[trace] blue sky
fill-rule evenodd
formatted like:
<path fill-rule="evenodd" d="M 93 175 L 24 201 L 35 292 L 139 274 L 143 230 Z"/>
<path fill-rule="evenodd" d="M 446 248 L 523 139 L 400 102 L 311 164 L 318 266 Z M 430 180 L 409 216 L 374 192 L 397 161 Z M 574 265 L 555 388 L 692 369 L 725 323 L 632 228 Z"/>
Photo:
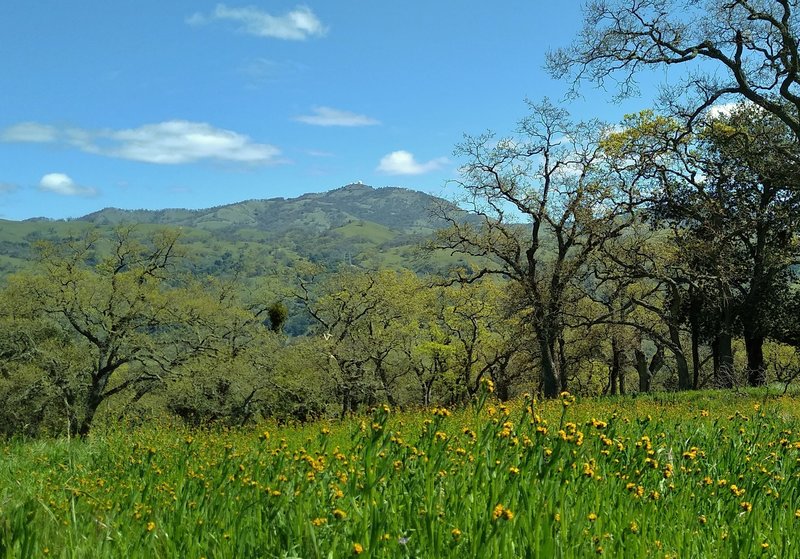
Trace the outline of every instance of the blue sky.
<path fill-rule="evenodd" d="M 290 197 L 332 189 L 357 180 L 375 186 L 403 186 L 442 195 L 448 179 L 456 177 L 458 164 L 451 153 L 464 134 L 510 130 L 525 113 L 524 99 L 562 98 L 569 84 L 550 79 L 542 68 L 546 50 L 568 44 L 580 25 L 580 2 L 440 0 L 392 2 L 362 0 L 312 1 L 304 3 L 278 1 L 124 0 L 2 0 L 0 12 L 0 219 L 76 217 L 109 206 L 125 208 L 206 207 L 255 198 Z M 584 98 L 569 107 L 575 117 L 618 121 L 623 113 L 651 106 L 652 96 L 614 105 L 608 93 L 586 89 Z"/>

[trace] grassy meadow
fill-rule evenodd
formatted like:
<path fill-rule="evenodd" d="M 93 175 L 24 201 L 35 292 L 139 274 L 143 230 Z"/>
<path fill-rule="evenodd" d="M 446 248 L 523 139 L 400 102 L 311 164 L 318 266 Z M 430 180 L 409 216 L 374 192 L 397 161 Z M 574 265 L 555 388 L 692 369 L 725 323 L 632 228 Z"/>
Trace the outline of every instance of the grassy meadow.
<path fill-rule="evenodd" d="M 254 430 L 189 429 L 171 424 L 97 431 L 85 440 L 17 441 L 0 442 L 0 557 L 174 557 L 189 558 L 300 557 L 306 558 L 381 557 L 800 557 L 800 401 L 797 397 L 705 392 L 579 401 L 570 396 L 542 403 L 525 398 L 505 406 L 495 402 L 486 384 L 477 401 L 468 409 L 451 412 L 443 409 L 396 413 L 385 408 L 339 423 L 284 427 L 265 424 Z"/>

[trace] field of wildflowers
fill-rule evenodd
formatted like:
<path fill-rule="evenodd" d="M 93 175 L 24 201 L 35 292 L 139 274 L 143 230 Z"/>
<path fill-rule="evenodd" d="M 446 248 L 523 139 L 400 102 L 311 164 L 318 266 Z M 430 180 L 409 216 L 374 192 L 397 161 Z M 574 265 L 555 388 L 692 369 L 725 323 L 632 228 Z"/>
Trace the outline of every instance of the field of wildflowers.
<path fill-rule="evenodd" d="M 381 406 L 370 415 L 340 423 L 288 427 L 263 426 L 256 430 L 190 430 L 175 425 L 101 431 L 85 440 L 0 442 L 0 558 L 23 557 L 209 557 L 546 557 L 800 557 L 800 402 L 797 398 L 715 392 L 579 401 L 566 394 L 556 401 L 538 402 L 526 397 L 507 406 L 494 402 L 487 383 L 471 408 L 452 412 L 445 409 L 397 413 Z"/>

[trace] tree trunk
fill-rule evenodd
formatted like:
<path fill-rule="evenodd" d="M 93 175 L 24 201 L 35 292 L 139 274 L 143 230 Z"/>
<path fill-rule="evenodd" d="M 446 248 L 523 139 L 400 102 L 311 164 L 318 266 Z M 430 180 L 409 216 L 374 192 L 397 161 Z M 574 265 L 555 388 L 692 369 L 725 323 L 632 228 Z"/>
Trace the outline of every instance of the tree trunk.
<path fill-rule="evenodd" d="M 673 352 L 675 358 L 678 377 L 678 386 L 679 390 L 689 390 L 691 387 L 691 381 L 688 362 L 682 351 L 678 350 Z"/>
<path fill-rule="evenodd" d="M 680 333 L 677 327 L 669 324 L 670 339 L 672 343 L 670 348 L 675 358 L 678 377 L 678 386 L 679 390 L 687 390 L 691 388 L 691 379 L 688 362 L 681 346 Z"/>
<path fill-rule="evenodd" d="M 617 383 L 618 376 L 618 372 L 619 371 L 615 370 L 613 363 L 609 368 L 609 384 L 607 388 L 607 392 L 604 389 L 604 394 L 607 393 L 611 395 L 616 395 L 618 390 Z"/>
<path fill-rule="evenodd" d="M 495 381 L 495 394 L 499 401 L 504 402 L 508 401 L 510 398 L 509 383 L 503 378 Z"/>
<path fill-rule="evenodd" d="M 648 365 L 646 355 L 642 351 L 637 349 L 635 352 L 636 367 L 639 377 L 639 392 L 646 393 L 651 390 L 652 377 L 664 366 L 663 349 L 659 347 Z"/>
<path fill-rule="evenodd" d="M 103 400 L 103 392 L 108 381 L 108 377 L 104 375 L 97 376 L 92 374 L 92 382 L 88 393 L 83 417 L 79 423 L 76 434 L 82 438 L 88 435 L 92 425 L 94 418 L 99 407 Z"/>
<path fill-rule="evenodd" d="M 543 394 L 545 398 L 554 398 L 558 396 L 561 390 L 561 380 L 556 359 L 553 350 L 553 345 L 544 334 L 539 334 L 539 342 L 541 357 L 540 356 L 541 366 L 541 378 L 543 387 Z"/>
<path fill-rule="evenodd" d="M 350 406 L 350 390 L 347 388 L 345 388 L 342 395 L 342 407 L 340 417 L 341 421 L 345 419 Z"/>
<path fill-rule="evenodd" d="M 689 301 L 689 322 L 691 333 L 692 376 L 692 389 L 699 389 L 701 367 L 700 354 L 701 321 L 703 310 L 703 294 L 693 286 L 690 288 Z"/>
<path fill-rule="evenodd" d="M 747 354 L 748 370 L 748 382 L 750 386 L 762 386 L 766 384 L 766 369 L 764 359 L 763 350 L 764 336 L 757 334 L 751 334 L 745 333 L 745 345 Z"/>
<path fill-rule="evenodd" d="M 84 416 L 78 425 L 77 432 L 72 434 L 80 436 L 82 438 L 87 436 L 90 431 L 97 409 L 101 401 L 95 397 L 91 396 L 88 398 Z"/>
<path fill-rule="evenodd" d="M 692 364 L 692 388 L 696 390 L 699 388 L 700 376 L 700 345 L 699 326 L 692 324 L 691 342 Z"/>
<path fill-rule="evenodd" d="M 566 351 L 565 349 L 566 345 L 563 335 L 558 335 L 558 368 L 560 379 L 561 391 L 568 391 L 568 380 L 566 372 L 567 368 Z"/>
<path fill-rule="evenodd" d="M 719 320 L 718 330 L 712 343 L 712 350 L 714 361 L 714 373 L 715 385 L 721 388 L 733 388 L 735 379 L 732 344 L 733 338 L 733 311 L 731 303 L 731 297 L 729 289 L 723 284 L 721 290 Z"/>
<path fill-rule="evenodd" d="M 645 353 L 638 349 L 635 352 L 635 365 L 639 378 L 639 392 L 646 393 L 650 391 L 650 387 L 651 377 Z"/>
<path fill-rule="evenodd" d="M 610 395 L 618 395 L 618 382 L 620 377 L 621 365 L 620 354 L 621 352 L 618 346 L 616 337 L 612 337 L 611 343 L 612 347 L 612 360 L 609 372 L 610 378 Z"/>
<path fill-rule="evenodd" d="M 497 359 L 495 368 L 490 374 L 495 386 L 495 393 L 497 398 L 502 402 L 510 401 L 510 392 L 511 384 L 508 372 L 508 368 L 512 354 L 509 353 L 502 356 Z"/>
<path fill-rule="evenodd" d="M 377 375 L 380 380 L 387 399 L 387 402 L 390 407 L 395 408 L 397 404 L 392 392 L 391 383 L 382 361 L 378 361 L 376 364 L 376 369 Z"/>
<path fill-rule="evenodd" d="M 433 382 L 423 383 L 423 389 L 424 393 L 423 398 L 423 404 L 426 409 L 429 405 L 430 407 L 431 400 Z"/>
<path fill-rule="evenodd" d="M 716 336 L 712 347 L 714 358 L 714 374 L 717 386 L 723 388 L 732 388 L 734 384 L 734 369 L 732 345 L 732 337 L 729 332 L 723 331 Z"/>

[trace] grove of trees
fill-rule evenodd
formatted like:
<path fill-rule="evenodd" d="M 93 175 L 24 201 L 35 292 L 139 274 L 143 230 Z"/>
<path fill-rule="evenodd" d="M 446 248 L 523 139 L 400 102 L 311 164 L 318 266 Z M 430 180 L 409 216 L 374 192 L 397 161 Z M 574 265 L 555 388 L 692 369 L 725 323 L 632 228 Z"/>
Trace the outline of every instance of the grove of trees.
<path fill-rule="evenodd" d="M 658 108 L 627 116 L 622 123 L 575 122 L 564 107 L 546 100 L 533 104 L 512 135 L 467 136 L 455 151 L 461 163 L 459 211 L 443 205 L 438 216 L 447 225 L 426 245 L 428 251 L 460 257 L 469 264 L 444 274 L 417 274 L 405 268 L 369 269 L 347 264 L 332 270 L 307 261 L 255 282 L 234 277 L 201 278 L 188 273 L 178 231 L 118 227 L 110 239 L 91 231 L 58 242 L 38 241 L 33 265 L 5 280 L 0 289 L 0 433 L 85 435 L 102 420 L 138 421 L 165 415 L 193 424 L 216 422 L 240 425 L 269 416 L 283 422 L 344 415 L 384 402 L 394 406 L 457 405 L 471 400 L 483 378 L 492 379 L 502 400 L 527 391 L 551 398 L 566 390 L 589 395 L 779 384 L 785 388 L 800 375 L 800 92 L 798 88 L 797 3 L 790 0 L 707 0 L 689 4 L 675 0 L 626 2 L 602 0 L 587 6 L 583 30 L 571 46 L 548 54 L 550 71 L 575 82 L 617 80 L 620 96 L 635 93 L 637 71 L 661 65 L 694 66 L 679 87 L 665 90 Z M 302 315 L 303 333 L 284 334 L 286 321 Z"/>

